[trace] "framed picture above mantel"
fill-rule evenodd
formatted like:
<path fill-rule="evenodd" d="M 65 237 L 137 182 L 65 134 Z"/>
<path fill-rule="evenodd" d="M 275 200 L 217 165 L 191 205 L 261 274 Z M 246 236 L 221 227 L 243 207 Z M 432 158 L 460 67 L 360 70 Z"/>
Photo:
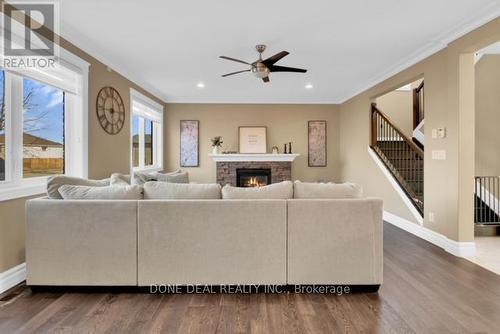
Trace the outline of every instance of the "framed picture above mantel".
<path fill-rule="evenodd" d="M 308 167 L 327 167 L 327 122 L 324 120 L 313 120 L 308 122 Z"/>
<path fill-rule="evenodd" d="M 267 126 L 240 126 L 238 130 L 239 132 L 239 153 L 258 154 L 267 153 Z"/>

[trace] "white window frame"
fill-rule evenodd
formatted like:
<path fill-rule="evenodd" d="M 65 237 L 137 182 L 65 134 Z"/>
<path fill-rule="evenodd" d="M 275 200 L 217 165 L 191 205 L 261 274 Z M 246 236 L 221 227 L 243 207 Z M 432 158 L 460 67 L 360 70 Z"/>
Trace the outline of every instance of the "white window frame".
<path fill-rule="evenodd" d="M 0 202 L 17 198 L 39 195 L 46 192 L 47 176 L 28 178 L 23 178 L 23 117 L 22 112 L 12 112 L 22 110 L 23 90 L 23 79 L 22 72 L 16 73 L 0 67 L 4 71 L 5 77 L 5 141 L 6 147 L 5 158 L 5 180 L 0 182 Z M 88 89 L 89 63 L 60 47 L 59 60 L 77 73 L 76 78 L 77 91 L 73 94 L 69 93 L 65 94 L 65 175 L 88 178 Z M 39 80 L 40 82 L 50 85 L 50 83 Z M 42 74 L 43 69 L 36 70 Z"/>
<path fill-rule="evenodd" d="M 164 106 L 134 89 L 130 88 L 130 170 L 132 175 L 135 172 L 146 172 L 163 171 L 163 128 Z M 153 120 L 153 136 L 152 140 L 153 152 L 153 164 L 148 166 L 144 166 L 145 154 L 144 150 L 145 146 L 144 140 L 145 136 L 144 119 Z M 132 129 L 134 116 L 139 116 L 139 167 L 133 167 L 133 133 Z M 134 105 L 138 104 L 141 106 L 141 110 L 134 110 Z"/>

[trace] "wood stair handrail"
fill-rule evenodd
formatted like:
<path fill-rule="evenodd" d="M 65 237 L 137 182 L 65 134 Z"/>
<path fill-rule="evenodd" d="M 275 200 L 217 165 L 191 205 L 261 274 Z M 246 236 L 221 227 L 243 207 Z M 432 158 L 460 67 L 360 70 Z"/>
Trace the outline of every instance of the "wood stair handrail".
<path fill-rule="evenodd" d="M 419 86 L 415 89 L 417 92 L 421 92 L 419 91 L 422 90 L 424 87 L 424 81 L 422 81 Z"/>
<path fill-rule="evenodd" d="M 414 151 L 423 159 L 424 157 L 424 151 L 419 147 L 409 138 L 404 134 L 400 128 L 396 126 L 390 118 L 384 113 L 376 107 L 376 103 L 371 103 L 372 109 L 372 124 L 374 123 L 373 120 L 373 115 L 376 113 L 380 115 L 401 137 L 412 149 Z M 372 126 L 372 132 L 373 130 L 373 124 Z M 372 139 L 377 139 L 373 137 L 372 137 Z M 373 146 L 376 143 L 372 143 Z M 374 135 L 371 136 L 376 136 L 376 134 Z"/>

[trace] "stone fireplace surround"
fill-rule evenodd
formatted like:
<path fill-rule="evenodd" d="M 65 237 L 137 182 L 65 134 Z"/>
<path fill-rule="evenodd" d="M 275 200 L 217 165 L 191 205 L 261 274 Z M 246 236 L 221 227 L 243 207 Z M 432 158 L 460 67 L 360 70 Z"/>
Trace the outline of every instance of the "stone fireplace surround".
<path fill-rule="evenodd" d="M 246 155 L 240 154 L 220 154 L 218 155 L 211 155 L 216 162 L 216 181 L 223 186 L 229 184 L 233 186 L 237 186 L 237 169 L 271 169 L 271 183 L 276 183 L 291 179 L 292 162 L 299 154 L 268 154 L 254 155 L 250 154 Z"/>
<path fill-rule="evenodd" d="M 237 176 L 237 169 L 271 169 L 271 183 L 276 183 L 291 179 L 291 162 L 217 162 L 216 170 L 217 176 L 217 182 L 223 186 L 226 184 L 236 186 Z"/>

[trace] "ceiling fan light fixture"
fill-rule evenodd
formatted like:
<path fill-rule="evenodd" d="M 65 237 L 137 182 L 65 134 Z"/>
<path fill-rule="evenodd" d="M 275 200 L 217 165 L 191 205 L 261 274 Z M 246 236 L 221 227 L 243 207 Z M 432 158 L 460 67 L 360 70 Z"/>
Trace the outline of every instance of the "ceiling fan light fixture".
<path fill-rule="evenodd" d="M 314 88 L 313 84 L 309 83 L 307 83 L 304 87 L 309 90 Z"/>
<path fill-rule="evenodd" d="M 276 63 L 286 56 L 289 55 L 289 51 L 282 51 L 266 59 L 262 59 L 262 54 L 266 48 L 266 46 L 262 44 L 256 45 L 256 49 L 259 54 L 259 58 L 255 61 L 251 63 L 246 61 L 230 57 L 224 56 L 219 56 L 219 58 L 248 65 L 251 67 L 249 68 L 234 72 L 223 74 L 222 77 L 226 77 L 245 72 L 252 72 L 254 76 L 261 79 L 266 83 L 270 82 L 269 74 L 273 72 L 285 72 L 306 73 L 307 71 L 306 69 L 298 68 L 276 65 Z"/>
<path fill-rule="evenodd" d="M 198 82 L 196 86 L 201 89 L 201 88 L 205 88 L 205 84 L 202 82 Z"/>

